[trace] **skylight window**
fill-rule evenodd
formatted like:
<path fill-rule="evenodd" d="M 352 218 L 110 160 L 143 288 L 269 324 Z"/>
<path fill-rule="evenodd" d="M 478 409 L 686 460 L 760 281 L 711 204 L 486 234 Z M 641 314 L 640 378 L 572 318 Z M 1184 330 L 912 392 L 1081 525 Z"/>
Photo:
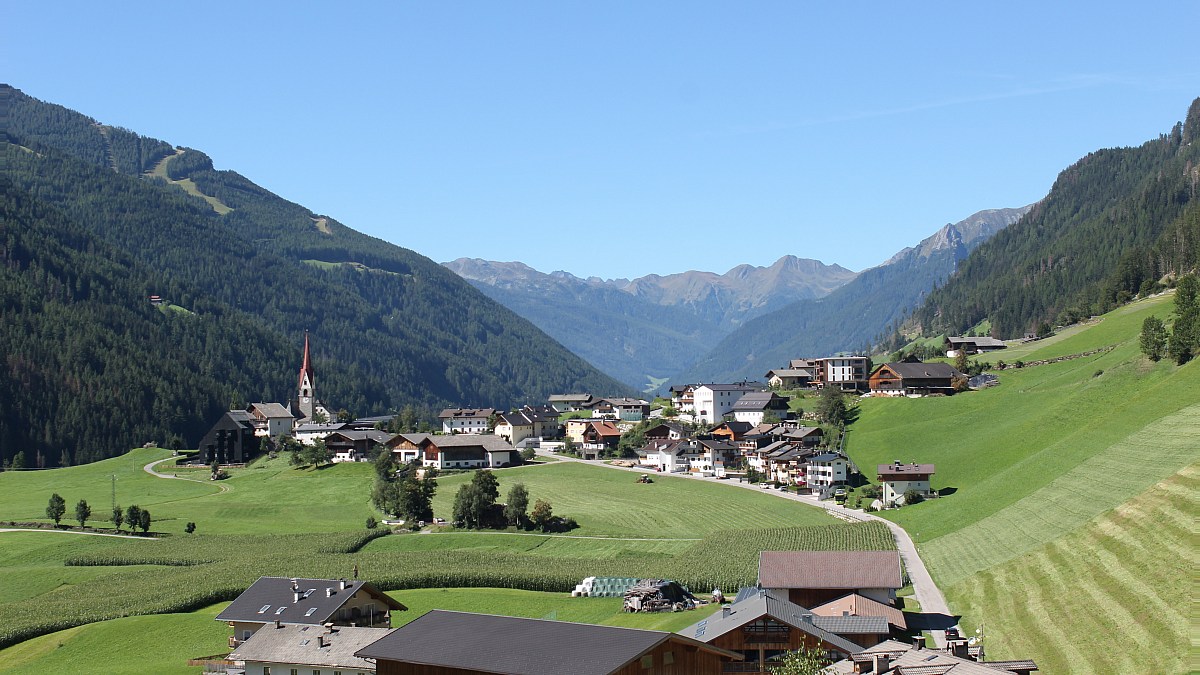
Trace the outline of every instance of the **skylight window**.
<path fill-rule="evenodd" d="M 265 613 L 270 609 L 271 605 L 268 604 L 261 607 L 258 611 L 259 614 Z"/>
<path fill-rule="evenodd" d="M 313 607 L 308 609 L 305 614 L 306 617 L 312 616 L 315 612 L 317 608 Z"/>
<path fill-rule="evenodd" d="M 280 606 L 280 607 L 276 609 L 275 614 L 278 615 L 282 613 L 286 608 L 286 606 Z"/>
<path fill-rule="evenodd" d="M 300 646 L 306 646 L 312 641 L 309 639 L 304 639 L 306 640 L 301 641 Z"/>

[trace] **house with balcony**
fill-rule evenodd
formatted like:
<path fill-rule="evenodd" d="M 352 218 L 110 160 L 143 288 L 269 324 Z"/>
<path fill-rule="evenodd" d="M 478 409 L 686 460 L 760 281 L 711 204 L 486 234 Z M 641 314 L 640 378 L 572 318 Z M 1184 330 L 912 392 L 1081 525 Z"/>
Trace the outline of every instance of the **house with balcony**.
<path fill-rule="evenodd" d="M 978 354 L 1006 349 L 1007 345 L 1004 341 L 990 337 L 967 337 L 956 336 L 945 338 L 946 357 L 954 358 L 964 351 L 967 355 Z"/>
<path fill-rule="evenodd" d="M 954 393 L 953 383 L 957 378 L 966 377 L 949 364 L 938 362 L 927 363 L 919 362 L 891 362 L 880 365 L 870 374 L 869 385 L 872 396 L 922 396 L 934 394 L 950 395 Z"/>
<path fill-rule="evenodd" d="M 849 466 L 849 459 L 837 452 L 827 452 L 809 457 L 806 469 L 805 482 L 814 494 L 826 496 L 833 486 L 845 484 L 848 478 Z"/>
<path fill-rule="evenodd" d="M 723 439 L 717 438 L 709 438 L 707 439 L 696 439 L 694 443 L 697 449 L 696 456 L 690 460 L 689 471 L 705 476 L 725 477 L 727 468 L 731 468 L 740 462 L 741 456 L 737 446 Z"/>
<path fill-rule="evenodd" d="M 620 431 L 611 421 L 597 420 L 590 420 L 584 428 L 581 434 L 580 454 L 585 459 L 597 459 L 604 453 L 616 453 L 621 435 Z"/>
<path fill-rule="evenodd" d="M 376 627 L 391 628 L 391 611 L 406 611 L 406 607 L 370 584 L 361 580 L 288 578 L 284 577 L 261 577 L 217 615 L 216 620 L 228 623 L 234 634 L 229 639 L 230 648 L 235 649 L 264 627 L 278 624 L 320 626 L 324 625 Z"/>
<path fill-rule="evenodd" d="M 866 391 L 868 387 L 871 364 L 870 358 L 865 356 L 835 356 L 814 360 L 817 366 L 816 383 L 818 387 L 836 387 L 844 391 Z"/>
<path fill-rule="evenodd" d="M 890 464 L 877 465 L 877 479 L 882 487 L 881 500 L 885 506 L 903 503 L 903 498 L 906 492 L 912 489 L 923 497 L 928 497 L 933 495 L 930 483 L 931 476 L 935 473 L 935 464 L 902 463 L 897 460 Z"/>
<path fill-rule="evenodd" d="M 578 411 L 590 409 L 594 402 L 593 396 L 585 393 L 577 394 L 557 394 L 548 396 L 548 404 L 560 413 Z"/>
<path fill-rule="evenodd" d="M 856 642 L 828 629 L 829 627 L 865 631 L 881 630 L 887 635 L 887 623 L 882 620 L 861 620 L 858 616 L 849 621 L 831 621 L 789 601 L 785 594 L 758 588 L 747 588 L 740 592 L 734 602 L 724 607 L 718 612 L 680 631 L 681 635 L 742 656 L 742 661 L 728 664 L 728 672 L 770 674 L 770 669 L 787 652 L 805 648 L 822 651 L 832 661 L 842 659 L 862 650 L 864 644 L 876 644 L 875 633 L 864 633 L 859 636 L 863 643 Z"/>
<path fill-rule="evenodd" d="M 326 447 L 332 454 L 333 463 L 350 462 L 362 462 L 367 461 L 372 457 L 373 451 L 377 446 L 385 446 L 393 439 L 394 434 L 378 430 L 343 430 L 334 432 L 326 436 L 324 440 Z"/>
<path fill-rule="evenodd" d="M 264 436 L 277 439 L 284 436 L 292 436 L 296 418 L 281 403 L 251 403 L 247 408 L 249 414 L 257 436 Z"/>
<path fill-rule="evenodd" d="M 489 432 L 488 422 L 496 410 L 492 408 L 449 408 L 441 411 L 438 416 L 442 423 L 442 432 L 446 434 L 485 434 Z"/>
<path fill-rule="evenodd" d="M 640 422 L 650 415 L 650 402 L 641 399 L 627 398 L 602 398 L 592 406 L 593 417 L 607 417 L 627 422 Z"/>

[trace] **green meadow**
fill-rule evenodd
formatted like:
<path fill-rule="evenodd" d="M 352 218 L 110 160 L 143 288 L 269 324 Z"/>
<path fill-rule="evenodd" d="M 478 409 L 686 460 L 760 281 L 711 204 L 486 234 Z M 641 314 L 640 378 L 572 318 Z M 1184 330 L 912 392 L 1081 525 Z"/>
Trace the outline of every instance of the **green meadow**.
<path fill-rule="evenodd" d="M 213 620 L 213 604 L 230 600 L 261 575 L 348 577 L 356 566 L 362 576 L 397 594 L 415 609 L 400 621 L 435 607 L 656 628 L 678 628 L 697 620 L 699 615 L 646 617 L 623 615 L 617 599 L 570 599 L 568 591 L 587 575 L 675 578 L 701 592 L 753 583 L 759 549 L 888 548 L 892 537 L 879 525 L 847 525 L 816 509 L 770 496 L 676 477 L 639 485 L 628 472 L 562 462 L 498 471 L 502 493 L 517 480 L 526 484 L 534 498 L 550 499 L 556 513 L 577 518 L 581 527 L 564 536 L 514 532 L 465 532 L 442 527 L 437 532 L 392 534 L 364 528 L 365 519 L 376 514 L 368 500 L 374 470 L 366 464 L 342 464 L 318 470 L 293 468 L 280 460 L 256 462 L 220 482 L 208 481 L 206 469 L 174 468 L 169 460 L 157 465 L 158 471 L 181 478 L 154 478 L 142 468 L 172 455 L 160 449 L 137 449 L 124 456 L 89 465 L 48 471 L 0 473 L 0 521 L 43 520 L 49 494 L 61 493 L 71 512 L 77 499 L 87 499 L 97 514 L 108 514 L 114 475 L 118 502 L 150 509 L 159 539 L 103 537 L 51 531 L 0 532 L 0 664 L 27 672 L 87 670 L 87 656 L 100 644 L 118 647 L 94 651 L 116 672 L 190 672 L 183 660 L 222 653 L 227 629 Z M 454 491 L 470 475 L 458 474 L 441 477 L 436 512 L 448 518 Z M 197 534 L 183 534 L 186 522 L 197 522 Z M 89 524 L 105 527 L 99 516 Z"/>
<path fill-rule="evenodd" d="M 1067 547 L 1083 561 L 1102 561 L 1107 539 L 1087 534 L 1099 519 L 1109 517 L 1200 458 L 1200 364 L 1153 363 L 1140 354 L 1137 336 L 1146 316 L 1167 317 L 1173 306 L 1169 295 L 1135 303 L 1049 338 L 978 358 L 993 362 L 1036 361 L 1106 348 L 1102 353 L 1052 364 L 999 371 L 999 386 L 945 398 L 863 400 L 846 444 L 851 457 L 870 475 L 877 465 L 896 460 L 936 464 L 933 486 L 950 494 L 882 515 L 903 525 L 917 543 L 924 561 L 970 629 L 986 614 L 989 633 L 1024 626 L 1021 641 L 1001 639 L 988 648 L 992 658 L 1029 656 L 1040 662 L 1061 663 L 1069 644 L 1095 641 L 1094 626 L 1047 603 L 1036 611 L 1016 610 L 1025 595 L 1071 595 L 1072 607 L 1086 615 L 1110 615 L 1115 602 L 1100 591 L 1079 594 L 1077 587 L 1054 585 L 1077 575 L 1036 574 L 1025 564 L 1023 578 L 1004 571 L 1034 556 L 1045 572 L 1056 558 L 1044 552 Z M 1165 626 L 1155 640 L 1132 641 L 1122 647 L 1129 659 L 1101 658 L 1099 649 L 1079 653 L 1069 668 L 1105 672 L 1131 672 L 1132 659 L 1155 659 L 1156 646 L 1179 645 L 1187 635 L 1187 622 Z M 1163 603 L 1179 602 L 1175 586 L 1149 584 L 1143 593 L 1120 596 L 1121 609 L 1137 617 Z M 996 611 L 995 599 L 965 592 L 1002 573 L 1012 615 Z M 1181 564 L 1176 547 L 1151 558 L 1177 569 Z M 1128 548 L 1127 565 L 1155 564 Z"/>

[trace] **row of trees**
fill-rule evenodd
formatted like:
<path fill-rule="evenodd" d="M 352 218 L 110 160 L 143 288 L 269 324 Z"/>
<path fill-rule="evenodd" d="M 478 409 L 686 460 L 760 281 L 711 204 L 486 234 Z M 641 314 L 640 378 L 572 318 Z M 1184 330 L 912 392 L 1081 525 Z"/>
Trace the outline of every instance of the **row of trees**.
<path fill-rule="evenodd" d="M 132 505 L 125 511 L 119 506 L 114 506 L 111 518 L 115 528 L 119 531 L 123 523 L 128 524 L 130 532 L 139 527 L 144 533 L 149 531 L 151 523 L 151 515 L 149 509 L 144 509 L 136 505 Z M 45 512 L 47 517 L 53 521 L 57 527 L 66 513 L 66 501 L 57 493 L 53 493 L 49 499 Z M 86 527 L 86 523 L 92 516 L 92 509 L 86 500 L 80 499 L 75 506 L 74 519 L 78 522 L 80 527 Z M 189 523 L 192 529 L 188 531 L 194 531 L 194 523 Z"/>
<path fill-rule="evenodd" d="M 1180 365 L 1197 356 L 1200 351 L 1200 280 L 1194 275 L 1188 275 L 1179 280 L 1176 291 L 1173 329 L 1169 330 L 1166 324 L 1156 316 L 1150 316 L 1144 320 L 1140 337 L 1140 346 L 1143 353 L 1153 361 L 1158 361 L 1167 356 Z"/>

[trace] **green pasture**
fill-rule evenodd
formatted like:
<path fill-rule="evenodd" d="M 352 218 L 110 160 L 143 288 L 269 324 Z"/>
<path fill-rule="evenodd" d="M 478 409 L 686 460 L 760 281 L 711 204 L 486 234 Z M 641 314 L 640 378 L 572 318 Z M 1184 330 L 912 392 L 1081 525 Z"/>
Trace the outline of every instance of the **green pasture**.
<path fill-rule="evenodd" d="M 1188 653 L 1194 653 L 1193 640 L 1196 555 L 1195 524 L 1200 513 L 1200 465 L 1194 464 L 1062 537 L 944 588 L 953 609 L 964 614 L 962 625 L 971 632 L 983 623 L 989 659 L 1034 657 L 1043 673 L 1195 673 Z"/>
<path fill-rule="evenodd" d="M 409 611 L 392 613 L 394 628 L 403 625 L 434 609 L 484 613 L 518 617 L 547 619 L 652 630 L 677 631 L 705 618 L 718 609 L 720 605 L 710 604 L 691 611 L 658 613 L 624 613 L 622 598 L 571 598 L 567 593 L 551 593 L 502 588 L 436 588 L 400 591 L 388 593 L 407 606 Z"/>
<path fill-rule="evenodd" d="M 1116 348 L 1103 354 L 1047 365 L 1000 371 L 1000 386 L 954 396 L 917 399 L 872 398 L 861 401 L 859 418 L 847 436 L 847 451 L 872 480 L 876 465 L 898 460 L 937 464 L 934 488 L 954 488 L 953 495 L 884 514 L 904 526 L 915 541 L 926 542 L 968 527 L 1045 488 L 1061 476 L 1077 469 L 1088 476 L 1092 459 L 1106 451 L 1118 456 L 1122 449 L 1149 443 L 1156 450 L 1133 470 L 1142 477 L 1112 492 L 1118 501 L 1093 504 L 1064 492 L 1058 502 L 1082 513 L 1088 519 L 1186 465 L 1195 454 L 1194 429 L 1183 411 L 1200 401 L 1200 364 L 1193 362 L 1181 367 L 1165 361 L 1153 365 L 1140 354 L 1137 339 L 1143 317 L 1164 310 L 1161 302 L 1152 301 L 1118 310 L 1090 328 L 1097 331 L 1067 337 L 1072 354 L 1111 344 Z M 1062 350 L 1061 343 L 1043 346 L 1052 353 Z"/>
<path fill-rule="evenodd" d="M 746 527 L 780 527 L 830 524 L 837 521 L 820 510 L 796 502 L 682 477 L 656 476 L 652 484 L 635 483 L 638 474 L 589 466 L 574 462 L 561 462 L 550 466 L 508 469 L 495 472 L 500 484 L 500 501 L 515 482 L 524 483 L 529 492 L 530 506 L 538 499 L 548 499 L 556 515 L 574 518 L 581 526 L 569 534 L 663 538 L 698 537 L 711 532 Z M 451 520 L 454 495 L 460 485 L 470 480 L 471 474 L 455 474 L 438 479 L 438 493 L 434 500 L 435 515 Z"/>

